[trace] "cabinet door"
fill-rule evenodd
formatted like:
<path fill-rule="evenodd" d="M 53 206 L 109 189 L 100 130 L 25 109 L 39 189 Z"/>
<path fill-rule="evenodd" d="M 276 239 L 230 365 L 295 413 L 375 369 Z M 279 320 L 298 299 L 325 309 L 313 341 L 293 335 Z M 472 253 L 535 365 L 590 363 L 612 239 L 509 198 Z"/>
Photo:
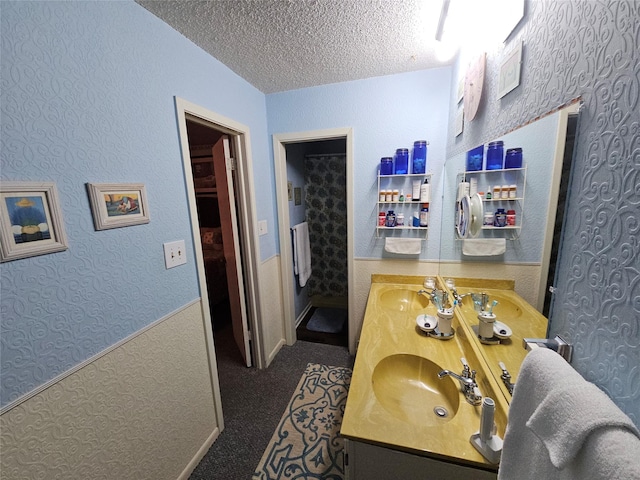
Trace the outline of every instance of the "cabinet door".
<path fill-rule="evenodd" d="M 354 441 L 348 441 L 349 446 L 346 451 L 348 455 L 348 465 L 346 469 L 348 480 L 396 480 L 400 479 L 411 480 L 496 480 L 497 472 L 488 471 L 450 463 L 394 450 Z"/>

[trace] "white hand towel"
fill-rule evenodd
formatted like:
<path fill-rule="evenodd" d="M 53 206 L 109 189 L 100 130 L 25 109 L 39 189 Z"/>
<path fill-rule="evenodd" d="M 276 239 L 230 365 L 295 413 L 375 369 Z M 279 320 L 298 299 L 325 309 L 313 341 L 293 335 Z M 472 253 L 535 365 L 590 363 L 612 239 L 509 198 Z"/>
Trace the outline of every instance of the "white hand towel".
<path fill-rule="evenodd" d="M 298 275 L 298 280 L 300 287 L 304 287 L 306 284 L 312 272 L 310 249 L 309 232 L 307 222 L 303 222 L 293 227 L 293 247 L 294 273 Z"/>
<path fill-rule="evenodd" d="M 558 354 L 546 348 L 539 348 L 531 351 L 526 357 L 520 369 L 508 414 L 508 421 L 498 476 L 498 480 L 538 480 L 543 479 L 566 480 L 617 480 L 640 479 L 640 440 L 634 427 L 611 401 L 601 396 L 605 394 L 595 387 L 586 387 L 588 383 Z M 610 419 L 612 423 L 608 426 L 606 419 Z"/>
<path fill-rule="evenodd" d="M 405 238 L 385 237 L 385 251 L 389 253 L 411 255 L 421 254 L 421 239 L 417 238 Z"/>
<path fill-rule="evenodd" d="M 574 384 L 561 384 L 547 395 L 534 412 L 526 424 L 543 443 L 549 452 L 549 457 L 554 466 L 561 469 L 565 467 L 578 456 L 580 451 L 590 434 L 601 428 L 625 428 L 640 438 L 640 433 L 629 417 L 622 412 L 605 393 L 593 384 L 585 381 Z"/>
<path fill-rule="evenodd" d="M 485 239 L 480 238 L 480 239 L 463 239 L 462 254 L 469 256 L 495 256 L 504 254 L 506 250 L 506 239 L 502 238 Z"/>

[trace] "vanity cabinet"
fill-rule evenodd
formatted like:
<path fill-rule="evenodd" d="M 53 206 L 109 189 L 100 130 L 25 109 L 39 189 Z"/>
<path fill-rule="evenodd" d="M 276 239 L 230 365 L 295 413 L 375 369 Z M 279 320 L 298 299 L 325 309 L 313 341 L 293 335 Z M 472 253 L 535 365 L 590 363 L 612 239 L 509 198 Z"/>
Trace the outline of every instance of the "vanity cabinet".
<path fill-rule="evenodd" d="M 392 209 L 396 215 L 401 212 L 404 216 L 404 225 L 390 226 L 379 224 L 379 219 L 377 218 L 376 232 L 378 237 L 382 233 L 395 231 L 410 232 L 420 232 L 426 234 L 428 226 L 419 227 L 414 227 L 412 223 L 414 213 L 421 210 L 423 202 L 419 201 L 407 200 L 407 195 L 411 195 L 413 191 L 413 181 L 419 181 L 421 186 L 427 180 L 431 186 L 431 173 L 419 174 L 404 174 L 382 175 L 378 174 L 377 179 L 378 191 L 378 203 L 377 201 L 378 212 L 383 212 L 386 214 Z M 398 200 L 393 201 L 393 194 L 388 198 L 382 199 L 383 192 L 392 192 L 396 190 L 403 196 L 403 201 Z M 429 210 L 431 210 L 431 203 L 429 202 Z"/>
<path fill-rule="evenodd" d="M 494 480 L 498 477 L 496 471 L 488 471 L 417 455 L 353 440 L 345 439 L 345 480 L 395 480 L 400 479 L 423 480 Z"/>
<path fill-rule="evenodd" d="M 472 196 L 468 205 L 460 197 L 456 203 L 456 233 L 458 238 L 481 237 L 504 237 L 511 240 L 517 239 L 520 235 L 525 215 L 524 204 L 526 189 L 526 182 L 527 168 L 517 168 L 460 172 L 457 176 L 457 185 L 467 182 L 475 184 L 475 191 L 481 194 L 481 209 L 478 204 L 477 199 Z M 485 213 L 490 212 L 494 214 L 494 221 L 496 209 L 504 209 L 505 213 L 512 209 L 515 213 L 515 220 L 513 225 L 508 224 L 504 226 L 488 225 L 484 218 Z M 495 195 L 495 187 L 499 187 L 499 195 Z M 469 231 L 465 237 L 465 231 Z"/>

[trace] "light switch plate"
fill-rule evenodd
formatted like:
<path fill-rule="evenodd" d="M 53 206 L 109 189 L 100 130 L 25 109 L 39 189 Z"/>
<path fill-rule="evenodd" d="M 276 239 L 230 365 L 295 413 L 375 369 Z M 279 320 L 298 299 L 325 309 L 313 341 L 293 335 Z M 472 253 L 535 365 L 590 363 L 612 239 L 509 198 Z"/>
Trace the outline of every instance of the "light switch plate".
<path fill-rule="evenodd" d="M 164 248 L 165 262 L 166 268 L 169 269 L 181 265 L 186 264 L 186 257 L 185 240 L 177 240 L 179 241 L 169 242 L 163 244 Z"/>
<path fill-rule="evenodd" d="M 264 235 L 268 233 L 267 222 L 266 220 L 262 220 L 258 222 L 258 231 L 259 235 Z"/>

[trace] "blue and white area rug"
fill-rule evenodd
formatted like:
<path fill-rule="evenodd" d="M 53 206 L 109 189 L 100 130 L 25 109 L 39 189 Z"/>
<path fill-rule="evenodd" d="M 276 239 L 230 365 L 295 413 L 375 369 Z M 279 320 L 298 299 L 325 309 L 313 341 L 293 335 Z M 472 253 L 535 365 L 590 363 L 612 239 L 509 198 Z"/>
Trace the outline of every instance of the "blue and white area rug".
<path fill-rule="evenodd" d="M 342 480 L 344 476 L 344 443 L 339 434 L 352 373 L 352 369 L 309 363 L 283 416 L 252 478 L 254 480 L 296 479 L 313 479 Z"/>

